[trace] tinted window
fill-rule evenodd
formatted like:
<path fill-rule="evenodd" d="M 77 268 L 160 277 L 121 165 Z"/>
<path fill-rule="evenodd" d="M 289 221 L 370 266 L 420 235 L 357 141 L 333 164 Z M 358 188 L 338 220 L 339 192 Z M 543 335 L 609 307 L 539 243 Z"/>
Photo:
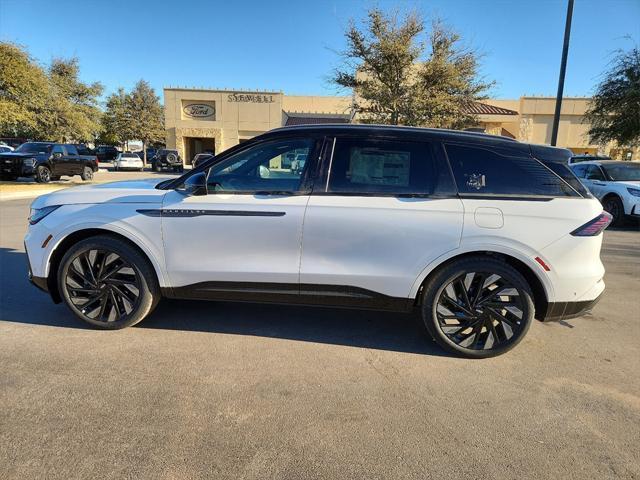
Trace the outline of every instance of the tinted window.
<path fill-rule="evenodd" d="M 509 149 L 497 147 L 471 146 L 452 144 L 446 144 L 446 150 L 455 178 L 459 192 L 463 194 L 494 195 L 531 195 L 554 196 L 579 196 L 567 183 L 538 161 L 513 149 Z"/>
<path fill-rule="evenodd" d="M 54 145 L 52 149 L 52 154 L 59 153 L 63 155 L 65 154 L 64 150 L 62 146 L 63 145 Z"/>
<path fill-rule="evenodd" d="M 586 172 L 586 179 L 591 180 L 597 180 L 604 181 L 605 179 L 604 175 L 599 166 L 595 165 L 589 165 Z"/>
<path fill-rule="evenodd" d="M 308 155 L 311 151 L 315 142 L 309 139 L 292 139 L 257 144 L 230 157 L 212 166 L 208 178 L 208 189 L 210 193 L 231 192 L 244 192 L 248 193 L 259 192 L 295 192 L 299 190 L 302 176 L 307 162 L 302 162 L 299 168 L 294 170 L 284 161 L 292 154 L 301 154 Z"/>
<path fill-rule="evenodd" d="M 125 153 L 120 156 L 123 158 L 134 158 L 138 159 L 139 158 L 136 154 L 132 153 Z"/>
<path fill-rule="evenodd" d="M 73 145 L 66 145 L 65 147 L 68 155 L 78 155 L 78 153 L 76 147 Z"/>
<path fill-rule="evenodd" d="M 414 194 L 430 194 L 434 193 L 438 175 L 442 169 L 437 169 L 432 147 L 429 143 L 391 140 L 337 138 L 333 151 L 327 191 L 336 192 L 391 195 Z M 449 172 L 443 171 L 447 177 Z"/>
<path fill-rule="evenodd" d="M 588 165 L 580 165 L 578 166 L 572 167 L 572 169 L 576 176 L 580 178 L 584 178 L 586 174 L 587 166 Z"/>
<path fill-rule="evenodd" d="M 640 164 L 635 164 L 630 163 L 626 164 L 622 164 L 608 165 L 602 166 L 613 181 L 640 181 Z"/>
<path fill-rule="evenodd" d="M 15 151 L 22 153 L 31 153 L 48 152 L 51 148 L 51 144 L 32 142 L 27 142 L 19 146 Z"/>

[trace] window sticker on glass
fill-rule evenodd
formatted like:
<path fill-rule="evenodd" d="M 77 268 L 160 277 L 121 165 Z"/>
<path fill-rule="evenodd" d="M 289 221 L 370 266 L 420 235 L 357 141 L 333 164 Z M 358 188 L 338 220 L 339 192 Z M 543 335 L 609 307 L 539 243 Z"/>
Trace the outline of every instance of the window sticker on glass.
<path fill-rule="evenodd" d="M 373 185 L 377 184 L 382 185 L 409 186 L 410 156 L 410 152 L 403 152 L 354 147 L 351 149 L 350 160 L 350 179 L 352 183 L 367 184 Z"/>
<path fill-rule="evenodd" d="M 480 190 L 486 186 L 486 182 L 485 175 L 481 174 L 477 174 L 469 174 L 466 183 L 468 187 L 476 190 Z"/>

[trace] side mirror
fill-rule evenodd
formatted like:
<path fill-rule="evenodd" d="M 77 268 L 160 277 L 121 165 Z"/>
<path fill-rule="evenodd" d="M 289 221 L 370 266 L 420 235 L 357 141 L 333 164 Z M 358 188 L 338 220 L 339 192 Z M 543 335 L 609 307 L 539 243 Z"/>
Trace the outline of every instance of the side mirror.
<path fill-rule="evenodd" d="M 198 196 L 207 195 L 207 178 L 205 172 L 199 172 L 193 175 L 192 175 L 185 180 L 183 184 L 175 190 L 186 195 L 191 196 Z"/>
<path fill-rule="evenodd" d="M 62 153 L 58 152 L 54 152 L 56 153 L 53 153 L 53 158 L 58 159 L 62 157 Z"/>

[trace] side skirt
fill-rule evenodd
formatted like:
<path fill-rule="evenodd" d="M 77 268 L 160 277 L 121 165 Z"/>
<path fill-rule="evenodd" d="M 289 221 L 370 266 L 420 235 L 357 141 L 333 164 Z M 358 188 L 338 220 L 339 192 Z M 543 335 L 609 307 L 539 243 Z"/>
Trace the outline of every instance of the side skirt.
<path fill-rule="evenodd" d="M 393 297 L 358 287 L 333 285 L 297 284 L 241 282 L 201 282 L 194 284 L 172 288 L 166 287 L 162 289 L 162 295 L 168 298 L 183 299 L 212 300 L 240 302 L 288 304 L 364 309 L 406 312 L 411 311 L 413 306 L 411 299 L 398 297 Z"/>

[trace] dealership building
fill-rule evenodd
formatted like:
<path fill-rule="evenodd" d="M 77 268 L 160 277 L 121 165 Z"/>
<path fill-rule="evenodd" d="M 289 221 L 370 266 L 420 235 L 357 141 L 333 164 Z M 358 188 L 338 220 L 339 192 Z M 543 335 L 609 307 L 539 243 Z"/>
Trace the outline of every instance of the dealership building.
<path fill-rule="evenodd" d="M 351 113 L 352 97 L 338 96 L 295 96 L 272 91 L 250 91 L 183 88 L 164 88 L 166 141 L 167 148 L 176 148 L 188 164 L 195 154 L 207 151 L 218 153 L 232 146 L 277 127 L 293 125 L 358 122 Z M 550 142 L 555 103 L 555 98 L 541 97 L 522 97 L 516 100 L 490 100 L 475 103 L 469 110 L 478 117 L 478 125 L 474 129 L 491 134 L 507 136 L 524 142 L 546 144 Z M 590 143 L 586 133 L 589 126 L 582 121 L 589 102 L 589 98 L 564 98 L 562 106 L 557 145 L 581 154 L 608 154 L 615 158 L 624 158 L 630 151 Z M 638 151 L 632 154 L 637 159 Z"/>

